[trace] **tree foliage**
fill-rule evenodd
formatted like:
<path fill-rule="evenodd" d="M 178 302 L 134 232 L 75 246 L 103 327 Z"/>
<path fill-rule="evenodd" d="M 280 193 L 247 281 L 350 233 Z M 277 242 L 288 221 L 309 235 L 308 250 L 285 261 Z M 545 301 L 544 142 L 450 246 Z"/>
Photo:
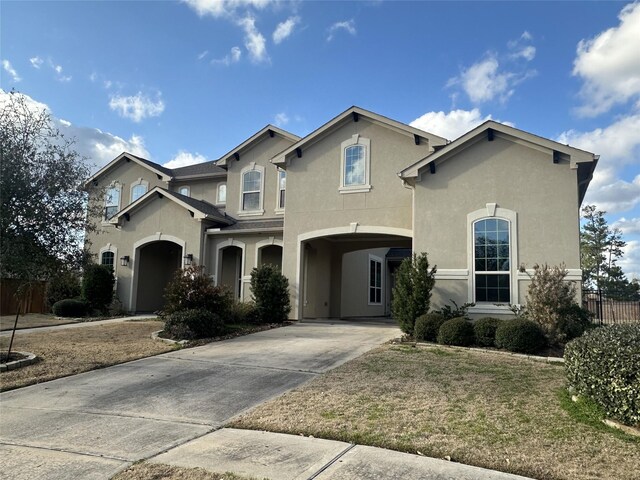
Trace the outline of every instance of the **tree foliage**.
<path fill-rule="evenodd" d="M 260 321 L 268 323 L 273 322 L 277 323 L 286 321 L 291 310 L 289 293 L 288 289 L 289 285 L 286 277 L 282 275 L 277 267 L 272 265 L 266 264 L 252 270 L 250 283 L 252 294 L 252 298 L 255 304 L 256 311 Z"/>
<path fill-rule="evenodd" d="M 87 223 L 86 206 L 86 193 L 83 188 L 83 181 L 89 176 L 90 171 L 84 160 L 73 148 L 73 140 L 67 138 L 56 129 L 48 111 L 30 104 L 24 94 L 0 92 L 0 235 L 2 239 L 0 250 L 0 274 L 4 277 L 17 278 L 26 283 L 47 278 L 62 267 L 81 262 L 83 258 L 83 233 L 92 227 Z"/>
<path fill-rule="evenodd" d="M 165 305 L 162 311 L 168 315 L 185 310 L 207 310 L 218 315 L 223 319 L 228 319 L 232 301 L 231 293 L 226 286 L 215 286 L 211 277 L 206 274 L 203 266 L 192 265 L 176 271 L 165 290 Z"/>
<path fill-rule="evenodd" d="M 412 257 L 404 259 L 396 273 L 392 304 L 392 315 L 404 333 L 412 335 L 416 319 L 428 312 L 430 306 L 431 292 L 435 283 L 436 266 L 430 269 L 427 254 L 423 252 L 418 255 L 414 253 Z"/>

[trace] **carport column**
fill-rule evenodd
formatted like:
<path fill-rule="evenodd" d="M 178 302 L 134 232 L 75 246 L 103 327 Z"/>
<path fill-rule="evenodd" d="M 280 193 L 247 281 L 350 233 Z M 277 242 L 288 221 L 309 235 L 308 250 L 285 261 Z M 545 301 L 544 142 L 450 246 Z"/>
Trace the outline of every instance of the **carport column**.
<path fill-rule="evenodd" d="M 339 318 L 341 315 L 341 296 L 342 264 L 343 254 L 342 249 L 336 249 L 332 251 L 331 264 L 331 275 L 330 280 L 331 284 L 330 295 L 330 316 L 333 318 Z"/>

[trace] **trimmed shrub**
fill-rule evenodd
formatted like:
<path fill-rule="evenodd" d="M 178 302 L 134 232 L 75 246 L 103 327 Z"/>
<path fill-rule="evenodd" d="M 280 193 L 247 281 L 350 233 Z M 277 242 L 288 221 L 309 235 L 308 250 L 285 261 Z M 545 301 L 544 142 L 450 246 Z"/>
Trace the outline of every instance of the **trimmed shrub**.
<path fill-rule="evenodd" d="M 584 332 L 593 326 L 592 322 L 593 314 L 586 309 L 576 304 L 571 304 L 570 306 L 563 308 L 560 312 L 560 318 L 558 322 L 557 329 L 558 333 L 565 341 L 569 341 L 575 338 L 582 336 Z"/>
<path fill-rule="evenodd" d="M 606 415 L 629 425 L 640 425 L 640 325 L 617 325 L 598 328 L 587 332 L 581 337 L 571 341 L 566 345 L 564 355 L 566 372 L 569 384 L 580 394 L 592 399 L 604 409 Z"/>
<path fill-rule="evenodd" d="M 252 296 L 259 321 L 265 323 L 278 323 L 286 321 L 291 310 L 288 287 L 289 287 L 288 279 L 280 273 L 279 269 L 273 265 L 266 264 L 258 268 L 254 268 L 251 273 L 251 283 Z"/>
<path fill-rule="evenodd" d="M 429 311 L 430 306 L 431 292 L 435 283 L 436 266 L 430 269 L 427 254 L 423 252 L 419 255 L 414 253 L 412 257 L 404 259 L 395 274 L 395 284 L 393 290 L 393 297 L 391 308 L 393 318 L 405 334 L 412 335 L 416 319 Z"/>
<path fill-rule="evenodd" d="M 417 317 L 414 328 L 414 338 L 419 341 L 428 341 L 435 342 L 441 325 L 445 322 L 445 318 L 439 312 L 431 312 Z"/>
<path fill-rule="evenodd" d="M 60 317 L 83 317 L 86 315 L 88 307 L 86 303 L 80 300 L 72 299 L 63 299 L 53 304 L 52 309 L 53 314 Z"/>
<path fill-rule="evenodd" d="M 438 344 L 448 345 L 469 346 L 475 342 L 473 325 L 464 316 L 447 320 L 441 325 L 437 337 Z"/>
<path fill-rule="evenodd" d="M 233 301 L 231 292 L 224 286 L 215 286 L 211 277 L 205 274 L 204 267 L 192 265 L 186 268 L 177 270 L 165 290 L 165 304 L 163 312 L 166 316 L 183 310 L 202 309 L 215 313 L 224 319 L 228 318 L 231 306 Z"/>
<path fill-rule="evenodd" d="M 234 302 L 231 306 L 228 324 L 255 324 L 259 323 L 259 319 L 256 308 L 254 303 L 250 302 Z"/>
<path fill-rule="evenodd" d="M 56 303 L 62 300 L 80 297 L 81 293 L 81 287 L 79 278 L 74 272 L 61 272 L 54 276 L 48 281 L 46 289 L 46 296 L 47 304 L 51 307 Z"/>
<path fill-rule="evenodd" d="M 479 346 L 488 347 L 492 347 L 496 346 L 495 341 L 497 327 L 504 321 L 500 319 L 489 317 L 484 317 L 474 322 L 473 325 L 476 341 Z"/>
<path fill-rule="evenodd" d="M 528 320 L 522 319 L 515 319 L 511 320 L 506 320 L 501 323 L 496 330 L 495 339 L 496 346 L 509 351 L 521 353 L 535 353 L 545 347 L 546 343 L 546 339 L 544 333 L 538 324 Z"/>
<path fill-rule="evenodd" d="M 188 340 L 193 339 L 213 337 L 224 333 L 224 322 L 221 316 L 215 313 L 205 309 L 187 309 L 172 313 L 166 317 L 164 332 L 174 339 L 184 339 Z"/>
<path fill-rule="evenodd" d="M 115 280 L 112 269 L 106 265 L 90 264 L 84 268 L 82 287 L 82 296 L 84 301 L 88 304 L 90 308 L 101 312 L 105 312 L 113 299 Z"/>

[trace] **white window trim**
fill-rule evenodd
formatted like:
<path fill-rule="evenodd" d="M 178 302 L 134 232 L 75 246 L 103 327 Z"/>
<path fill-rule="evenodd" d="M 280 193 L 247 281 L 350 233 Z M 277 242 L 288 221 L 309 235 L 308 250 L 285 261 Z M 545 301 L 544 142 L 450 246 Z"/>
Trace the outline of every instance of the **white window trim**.
<path fill-rule="evenodd" d="M 248 166 L 242 169 L 240 173 L 240 196 L 238 216 L 244 217 L 249 216 L 260 216 L 264 214 L 264 208 L 263 203 L 265 179 L 265 168 L 260 165 L 256 165 L 255 162 L 251 162 Z M 243 210 L 244 180 L 245 173 L 252 171 L 259 171 L 261 174 L 259 201 L 259 207 L 255 210 Z"/>
<path fill-rule="evenodd" d="M 222 182 L 217 185 L 216 192 L 216 205 L 226 205 L 226 199 L 228 191 L 227 190 L 227 184 L 226 182 Z M 220 189 L 223 185 L 225 188 L 225 199 L 224 201 L 220 201 Z"/>
<path fill-rule="evenodd" d="M 370 176 L 370 168 L 371 156 L 370 139 L 366 138 L 362 138 L 359 134 L 354 134 L 351 138 L 341 143 L 341 157 L 340 184 L 338 189 L 340 193 L 363 193 L 371 191 Z M 365 180 L 363 185 L 355 185 L 349 186 L 345 185 L 345 152 L 348 147 L 358 145 L 364 146 L 365 150 Z"/>
<path fill-rule="evenodd" d="M 178 193 L 186 196 L 191 197 L 191 193 L 190 186 L 183 186 L 185 185 L 178 187 Z M 183 188 L 184 189 L 188 190 L 186 194 L 182 193 Z"/>
<path fill-rule="evenodd" d="M 380 306 L 383 304 L 384 282 L 384 264 L 382 258 L 371 254 L 368 254 L 368 266 L 367 270 L 368 274 L 367 279 L 367 300 L 369 306 Z M 378 288 L 370 284 L 371 278 L 371 261 L 379 262 L 381 267 L 380 290 L 380 302 L 370 302 L 370 292 L 371 288 Z"/>
<path fill-rule="evenodd" d="M 129 196 L 130 202 L 128 203 L 133 203 L 133 189 L 137 186 L 142 185 L 146 187 L 145 195 L 149 190 L 149 182 L 140 178 L 137 179 L 137 180 L 130 185 L 130 198 Z"/>
<path fill-rule="evenodd" d="M 517 271 L 519 263 L 518 256 L 518 233 L 517 212 L 508 209 L 497 207 L 497 203 L 487 203 L 486 207 L 467 214 L 467 262 L 469 274 L 468 289 L 468 303 L 474 303 L 475 291 L 475 268 L 474 257 L 475 245 L 473 227 L 476 221 L 488 218 L 493 218 L 505 220 L 509 223 L 510 244 L 510 293 L 511 303 L 517 305 L 519 301 L 519 284 Z M 510 313 L 509 305 L 489 302 L 479 302 L 476 306 L 469 309 L 469 313 L 486 314 Z"/>
<path fill-rule="evenodd" d="M 109 221 L 110 219 L 105 218 L 105 214 L 107 206 L 107 193 L 110 189 L 114 188 L 119 191 L 118 199 L 118 203 L 116 213 L 120 211 L 122 207 L 122 199 L 123 185 L 119 182 L 112 182 L 107 188 L 104 195 L 103 202 L 103 211 L 101 215 L 101 222 L 103 226 L 108 226 L 113 225 Z"/>
<path fill-rule="evenodd" d="M 280 191 L 281 193 L 280 184 L 280 173 L 283 172 L 285 173 L 285 207 L 286 205 L 286 178 L 287 174 L 286 170 L 281 169 L 277 167 L 276 184 L 276 201 L 275 214 L 284 214 L 286 208 L 280 205 Z"/>
<path fill-rule="evenodd" d="M 110 252 L 114 253 L 114 262 L 113 266 L 114 276 L 117 280 L 117 268 L 119 265 L 119 260 L 117 247 L 113 246 L 111 243 L 107 243 L 106 245 L 99 250 L 98 263 L 102 265 L 102 255 L 106 252 Z M 115 285 L 114 288 L 115 290 Z"/>

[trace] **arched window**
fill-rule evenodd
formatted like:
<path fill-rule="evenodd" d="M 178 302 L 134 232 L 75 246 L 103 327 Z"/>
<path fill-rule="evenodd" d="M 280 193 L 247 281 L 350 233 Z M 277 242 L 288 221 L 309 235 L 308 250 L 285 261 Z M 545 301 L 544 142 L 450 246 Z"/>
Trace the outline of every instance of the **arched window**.
<path fill-rule="evenodd" d="M 218 185 L 217 199 L 217 203 L 220 204 L 225 204 L 226 202 L 226 183 L 222 183 Z"/>
<path fill-rule="evenodd" d="M 242 177 L 242 211 L 253 211 L 260 210 L 261 206 L 261 196 L 262 176 L 262 172 L 258 170 L 251 170 L 244 173 Z"/>
<path fill-rule="evenodd" d="M 132 196 L 131 201 L 133 202 L 144 195 L 147 191 L 147 186 L 143 184 L 141 184 L 133 186 L 132 191 Z"/>
<path fill-rule="evenodd" d="M 182 186 L 184 187 L 180 187 L 179 192 L 181 194 L 185 196 L 190 196 L 190 188 L 187 186 Z"/>
<path fill-rule="evenodd" d="M 474 283 L 475 287 L 474 302 L 511 303 L 511 270 L 510 259 L 511 255 L 510 232 L 510 226 L 509 221 L 497 218 L 485 218 L 474 222 L 473 227 L 474 255 Z"/>
<path fill-rule="evenodd" d="M 371 191 L 370 178 L 370 139 L 360 137 L 360 134 L 355 134 L 349 139 L 341 143 L 342 150 L 341 159 L 341 183 L 338 190 L 342 193 L 359 193 Z"/>
<path fill-rule="evenodd" d="M 114 269 L 115 253 L 111 251 L 103 251 L 101 257 L 101 264 L 109 267 L 113 270 Z"/>

